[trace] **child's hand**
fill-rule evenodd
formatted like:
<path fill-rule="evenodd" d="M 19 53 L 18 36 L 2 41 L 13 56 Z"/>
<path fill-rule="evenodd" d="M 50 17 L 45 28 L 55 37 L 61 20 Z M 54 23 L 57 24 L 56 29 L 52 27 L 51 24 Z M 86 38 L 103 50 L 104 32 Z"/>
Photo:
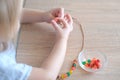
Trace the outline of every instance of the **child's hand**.
<path fill-rule="evenodd" d="M 71 16 L 69 14 L 66 14 L 63 18 L 56 18 L 56 19 L 52 20 L 52 22 L 51 22 L 56 31 L 56 34 L 57 36 L 56 37 L 57 37 L 57 39 L 68 39 L 70 32 L 73 30 L 73 21 Z M 60 22 L 58 23 L 58 22 Z M 59 23 L 61 23 L 59 24 Z"/>
<path fill-rule="evenodd" d="M 53 9 L 49 11 L 45 12 L 46 21 L 45 19 L 45 21 L 49 23 L 52 22 L 50 21 L 58 17 L 61 18 L 65 17 L 64 16 L 64 8 L 56 8 L 54 9 Z"/>

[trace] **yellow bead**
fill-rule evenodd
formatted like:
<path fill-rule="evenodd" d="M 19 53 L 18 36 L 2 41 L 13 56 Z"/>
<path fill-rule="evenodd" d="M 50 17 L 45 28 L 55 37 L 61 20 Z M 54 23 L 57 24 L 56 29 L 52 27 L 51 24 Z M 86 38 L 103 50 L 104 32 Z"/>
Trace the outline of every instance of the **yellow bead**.
<path fill-rule="evenodd" d="M 62 73 L 61 78 L 64 79 L 64 74 L 63 75 Z"/>
<path fill-rule="evenodd" d="M 67 74 L 62 74 L 61 77 L 63 79 L 67 77 Z"/>
<path fill-rule="evenodd" d="M 70 74 L 74 73 L 72 72 L 74 71 L 70 70 Z"/>

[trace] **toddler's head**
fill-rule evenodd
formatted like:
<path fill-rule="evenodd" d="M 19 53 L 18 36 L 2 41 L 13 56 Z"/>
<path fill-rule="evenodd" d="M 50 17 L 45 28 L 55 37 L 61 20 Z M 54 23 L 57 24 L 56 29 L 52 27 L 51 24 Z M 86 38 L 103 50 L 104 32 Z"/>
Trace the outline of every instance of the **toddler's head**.
<path fill-rule="evenodd" d="M 22 6 L 23 1 L 21 0 L 0 0 L 0 42 L 5 42 L 9 40 L 14 39 L 12 38 L 16 35 L 19 28 L 20 14 L 21 14 Z"/>

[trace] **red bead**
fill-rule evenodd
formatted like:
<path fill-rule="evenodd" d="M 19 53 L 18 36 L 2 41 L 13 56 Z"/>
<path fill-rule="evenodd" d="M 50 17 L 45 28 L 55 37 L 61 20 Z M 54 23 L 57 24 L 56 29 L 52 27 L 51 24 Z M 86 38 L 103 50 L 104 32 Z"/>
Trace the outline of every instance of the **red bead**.
<path fill-rule="evenodd" d="M 100 62 L 99 58 L 98 60 L 97 58 L 97 62 Z"/>
<path fill-rule="evenodd" d="M 100 68 L 101 64 L 99 63 L 96 64 L 96 65 L 98 69 Z"/>
<path fill-rule="evenodd" d="M 90 64 L 88 64 L 88 67 L 90 67 Z"/>
<path fill-rule="evenodd" d="M 95 65 L 91 68 L 93 69 L 97 69 L 97 66 Z"/>
<path fill-rule="evenodd" d="M 89 67 L 89 65 L 87 64 L 84 65 L 87 67 Z"/>
<path fill-rule="evenodd" d="M 70 69 L 74 70 L 77 68 L 73 67 Z"/>

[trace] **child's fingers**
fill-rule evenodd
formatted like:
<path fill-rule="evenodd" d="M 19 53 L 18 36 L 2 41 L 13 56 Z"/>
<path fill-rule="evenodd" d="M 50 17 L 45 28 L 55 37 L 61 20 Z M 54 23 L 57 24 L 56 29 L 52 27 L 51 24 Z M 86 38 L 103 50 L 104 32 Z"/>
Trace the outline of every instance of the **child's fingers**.
<path fill-rule="evenodd" d="M 69 15 L 71 14 L 67 14 L 64 16 L 66 21 L 67 21 L 67 23 L 71 25 L 70 28 L 72 32 L 73 29 L 73 21 L 71 16 Z"/>
<path fill-rule="evenodd" d="M 72 16 L 71 18 L 70 14 L 66 14 L 65 17 L 67 17 L 68 21 L 68 23 L 72 23 L 71 24 L 73 23 Z"/>
<path fill-rule="evenodd" d="M 55 29 L 55 30 L 60 31 L 62 30 L 58 24 L 57 24 L 55 20 L 52 20 L 51 22 L 52 24 Z"/>
<path fill-rule="evenodd" d="M 63 25 L 63 27 L 67 27 L 67 21 L 66 23 L 65 19 L 60 18 L 58 19 Z"/>
<path fill-rule="evenodd" d="M 59 17 L 63 18 L 64 16 L 64 8 L 60 8 L 59 11 L 58 17 Z"/>

